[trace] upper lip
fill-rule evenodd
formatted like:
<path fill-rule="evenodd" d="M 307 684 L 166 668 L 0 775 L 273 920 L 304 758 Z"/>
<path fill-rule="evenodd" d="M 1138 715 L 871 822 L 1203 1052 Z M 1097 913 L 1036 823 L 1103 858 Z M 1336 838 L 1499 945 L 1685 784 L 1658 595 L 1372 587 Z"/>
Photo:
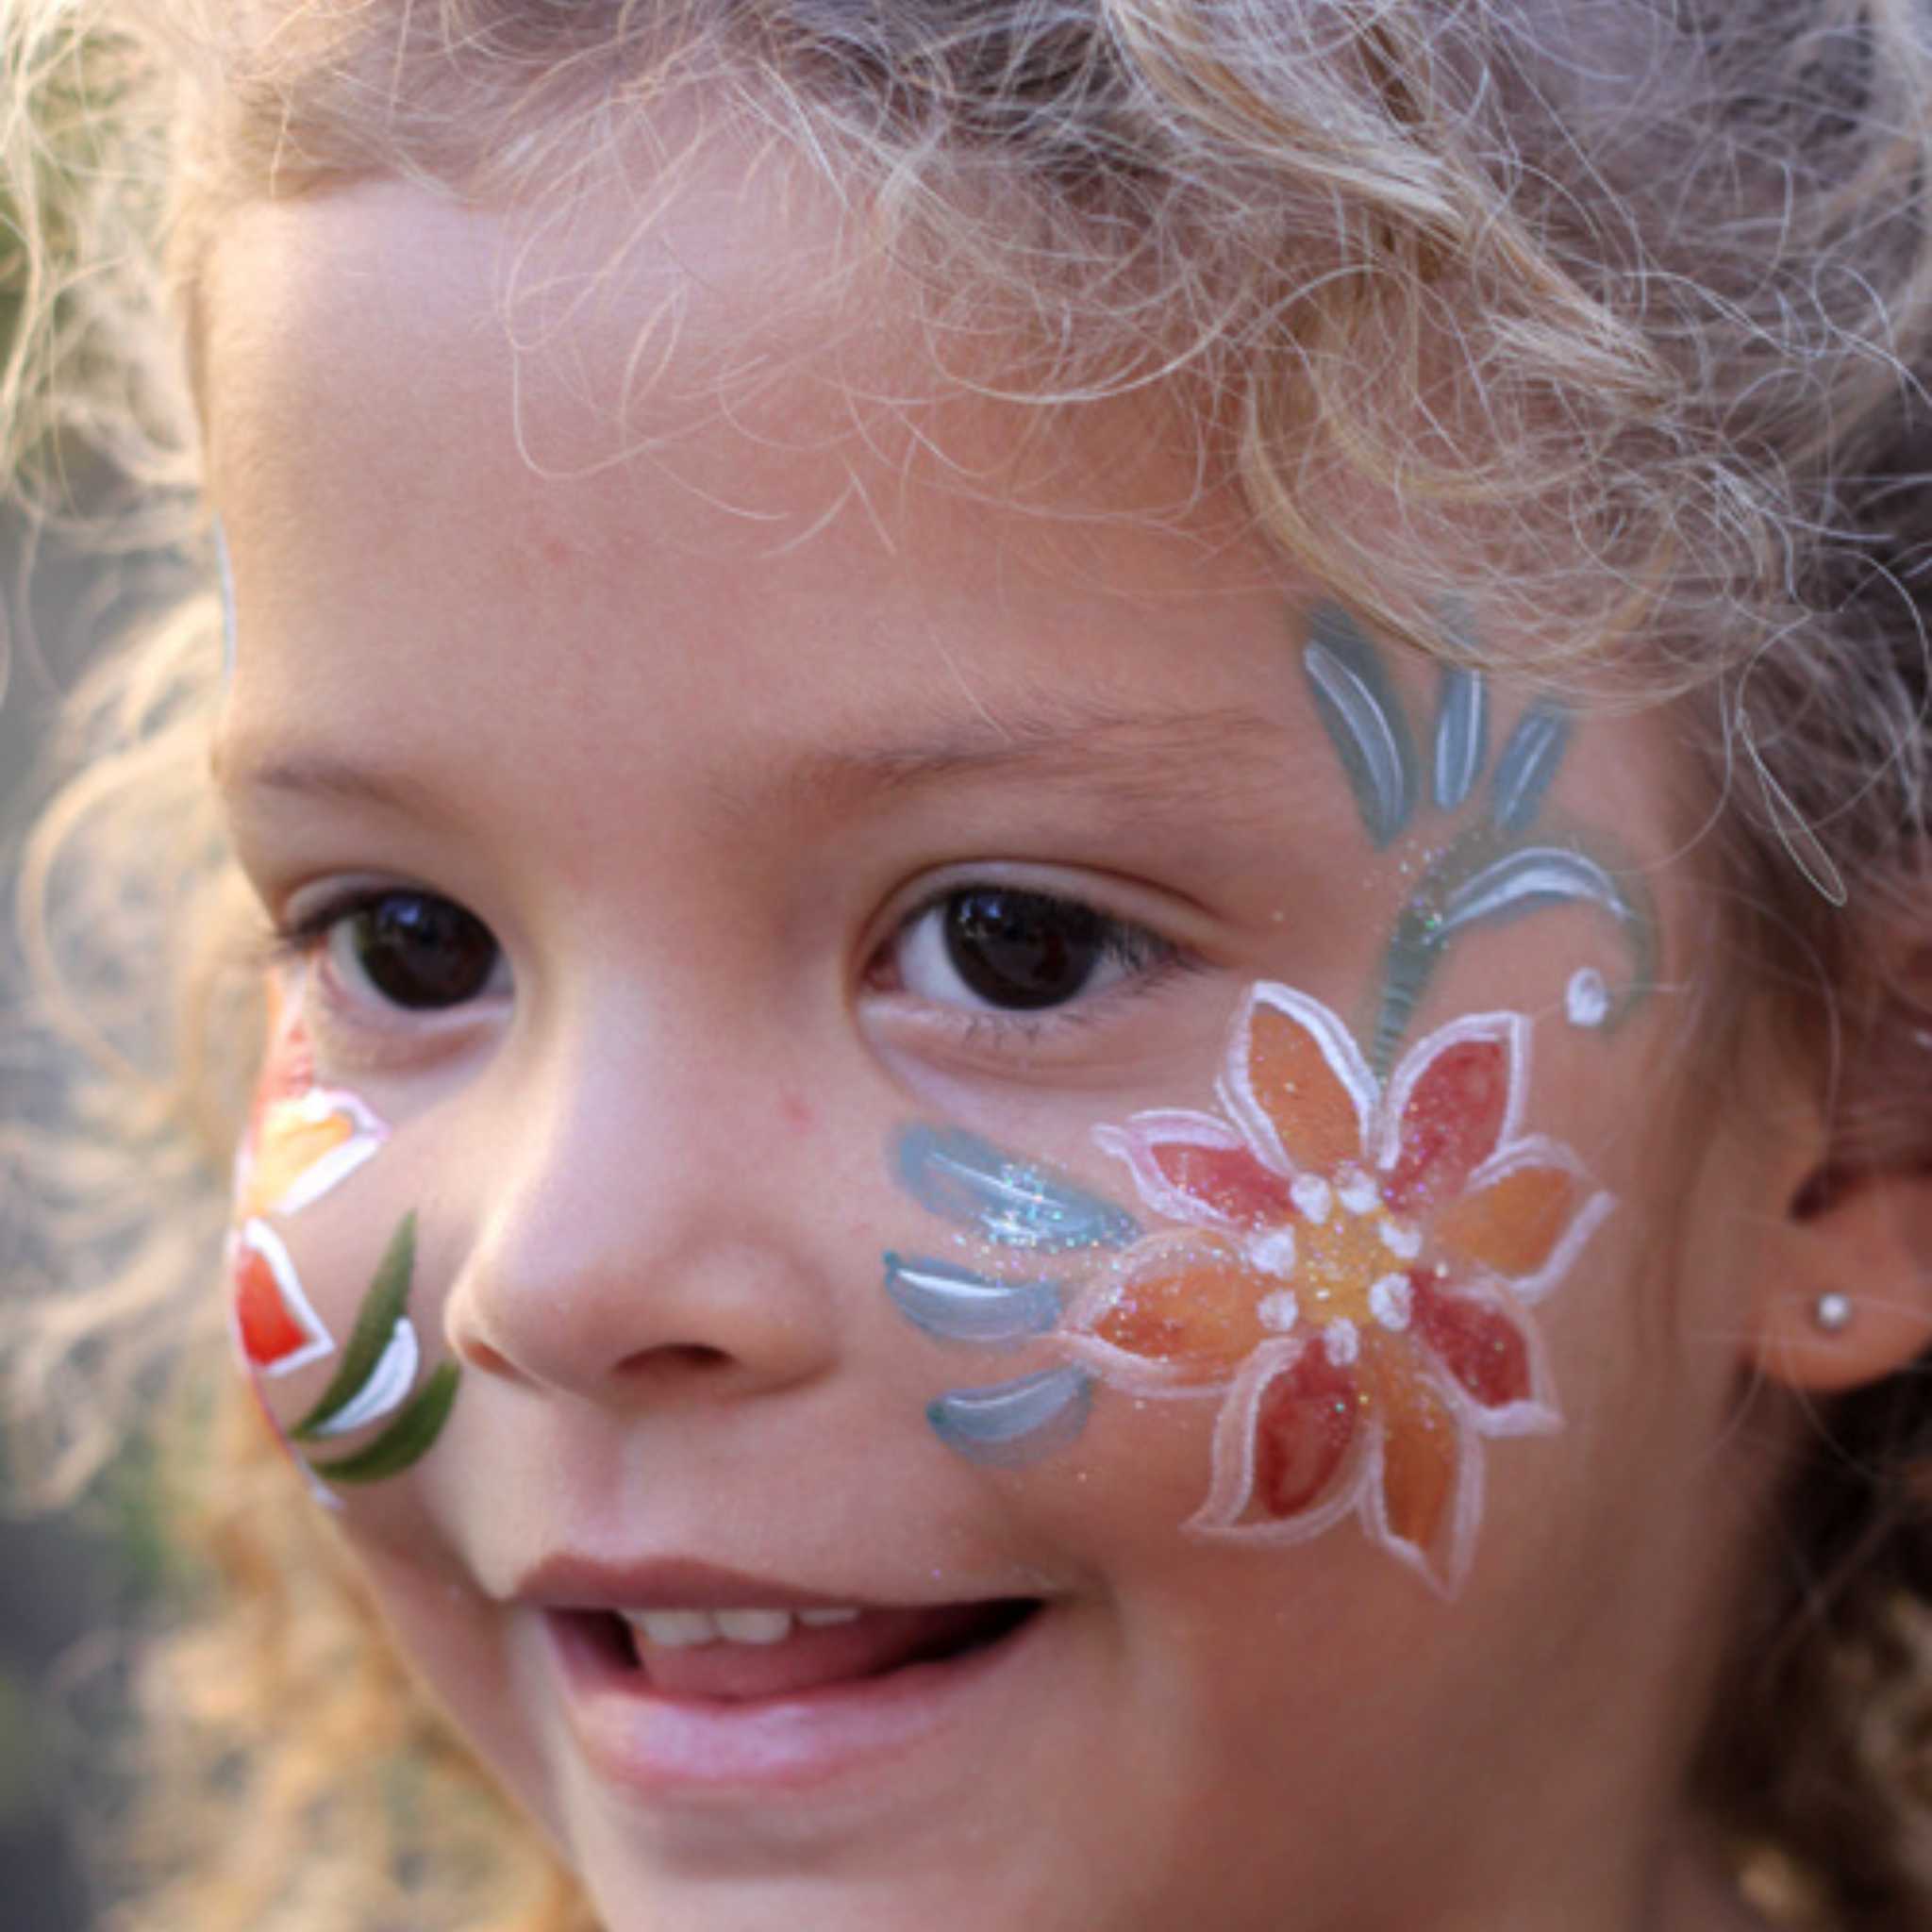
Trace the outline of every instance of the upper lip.
<path fill-rule="evenodd" d="M 852 1607 L 887 1607 L 859 1595 L 830 1595 L 697 1560 L 669 1557 L 627 1565 L 563 1552 L 546 1557 L 518 1577 L 510 1599 L 561 1609 L 745 1608 L 804 1609 Z"/>

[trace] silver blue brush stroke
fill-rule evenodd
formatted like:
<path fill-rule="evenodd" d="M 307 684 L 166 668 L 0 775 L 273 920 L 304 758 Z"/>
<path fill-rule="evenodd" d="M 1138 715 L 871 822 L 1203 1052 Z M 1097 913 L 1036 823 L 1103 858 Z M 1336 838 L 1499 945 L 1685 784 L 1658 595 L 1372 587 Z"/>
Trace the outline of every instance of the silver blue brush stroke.
<path fill-rule="evenodd" d="M 1125 1245 L 1141 1233 L 1137 1221 L 1121 1208 L 1030 1162 L 1011 1157 L 986 1141 L 962 1129 L 916 1124 L 903 1129 L 898 1137 L 897 1162 L 901 1182 L 923 1207 L 996 1244 L 1042 1252 Z"/>
<path fill-rule="evenodd" d="M 1475 924 L 1509 919 L 1551 906 L 1580 902 L 1592 902 L 1622 921 L 1638 916 L 1616 880 L 1601 863 L 1574 848 L 1531 844 L 1505 855 L 1445 896 L 1436 932 L 1439 943 Z"/>
<path fill-rule="evenodd" d="M 1503 750 L 1492 779 L 1491 821 L 1504 831 L 1521 831 L 1534 820 L 1567 750 L 1573 725 L 1567 712 L 1553 705 L 1541 703 L 1532 706 L 1519 721 Z"/>
<path fill-rule="evenodd" d="M 1016 1343 L 1057 1328 L 1063 1309 L 1060 1292 L 1055 1285 L 1046 1281 L 1002 1282 L 944 1260 L 920 1257 L 908 1258 L 889 1252 L 885 1257 L 885 1289 L 901 1314 L 928 1334 L 948 1341 L 993 1346 Z"/>
<path fill-rule="evenodd" d="M 1078 1367 L 1060 1367 L 987 1388 L 951 1391 L 929 1404 L 926 1416 L 934 1431 L 948 1446 L 970 1460 L 1000 1466 L 1026 1462 L 1071 1443 L 1083 1430 L 1091 1409 L 1093 1375 Z"/>
<path fill-rule="evenodd" d="M 223 525 L 218 515 L 211 524 L 212 541 L 218 575 L 224 626 L 223 681 L 225 685 L 232 679 L 236 666 L 238 634 L 234 585 L 231 562 Z"/>
<path fill-rule="evenodd" d="M 1392 1067 L 1405 1032 L 1450 942 L 1474 928 L 1504 924 L 1553 907 L 1593 905 L 1611 918 L 1625 948 L 1630 972 L 1603 1022 L 1607 1029 L 1617 1024 L 1655 985 L 1657 965 L 1655 923 L 1646 894 L 1633 871 L 1613 869 L 1574 840 L 1513 843 L 1487 825 L 1466 835 L 1437 859 L 1399 914 L 1386 952 L 1379 1002 L 1369 1030 L 1371 1065 L 1385 1077 Z"/>
<path fill-rule="evenodd" d="M 1438 808 L 1451 812 L 1460 807 L 1472 793 L 1487 756 L 1488 714 L 1486 684 L 1480 675 L 1457 666 L 1444 666 L 1441 678 L 1434 744 L 1433 796 Z"/>
<path fill-rule="evenodd" d="M 1337 750 L 1373 843 L 1381 848 L 1392 840 L 1411 816 L 1418 788 L 1417 762 L 1405 717 L 1376 647 L 1340 606 L 1324 602 L 1314 610 L 1302 659 L 1320 718 Z"/>

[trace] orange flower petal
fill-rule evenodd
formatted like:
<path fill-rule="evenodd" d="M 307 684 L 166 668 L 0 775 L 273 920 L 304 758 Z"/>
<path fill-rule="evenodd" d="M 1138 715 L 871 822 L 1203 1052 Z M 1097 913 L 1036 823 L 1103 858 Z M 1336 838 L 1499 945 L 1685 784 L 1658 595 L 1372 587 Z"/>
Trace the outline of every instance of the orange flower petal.
<path fill-rule="evenodd" d="M 1338 1074 L 1321 1041 L 1300 1017 L 1258 999 L 1251 1009 L 1246 1063 L 1247 1083 L 1254 1099 L 1274 1129 L 1286 1157 L 1297 1171 L 1326 1174 L 1363 1158 L 1364 1118 L 1356 1094 Z"/>
<path fill-rule="evenodd" d="M 1461 1451 L 1460 1428 L 1446 1399 L 1403 1358 L 1404 1352 L 1375 1338 L 1365 1337 L 1363 1364 L 1380 1412 L 1384 1430 L 1382 1486 L 1383 1510 L 1389 1533 L 1430 1557 L 1435 1553 L 1457 1486 Z"/>
<path fill-rule="evenodd" d="M 347 1142 L 357 1131 L 356 1123 L 344 1113 L 332 1113 L 319 1119 L 305 1117 L 285 1104 L 271 1109 L 263 1121 L 249 1174 L 245 1211 L 257 1211 L 282 1199 L 303 1174 L 327 1155 Z"/>
<path fill-rule="evenodd" d="M 1450 1206 L 1434 1224 L 1437 1239 L 1443 1247 L 1507 1278 L 1532 1278 L 1548 1263 L 1583 1206 L 1588 1184 L 1576 1172 L 1557 1165 L 1526 1164 L 1502 1174 Z"/>
<path fill-rule="evenodd" d="M 1259 1320 L 1257 1306 L 1274 1285 L 1255 1274 L 1233 1251 L 1222 1251 L 1199 1240 L 1157 1237 L 1124 1258 L 1122 1277 L 1086 1331 L 1096 1340 L 1137 1359 L 1177 1372 L 1174 1379 L 1184 1381 L 1225 1381 L 1241 1360 L 1271 1333 Z"/>

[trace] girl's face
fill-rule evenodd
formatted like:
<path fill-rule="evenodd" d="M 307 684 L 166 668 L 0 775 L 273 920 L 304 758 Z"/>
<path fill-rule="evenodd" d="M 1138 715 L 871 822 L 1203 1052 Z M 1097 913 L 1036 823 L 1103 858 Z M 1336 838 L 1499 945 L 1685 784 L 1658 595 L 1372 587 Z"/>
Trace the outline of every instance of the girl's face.
<path fill-rule="evenodd" d="M 221 242 L 208 283 L 211 455 L 240 641 L 217 758 L 242 856 L 285 941 L 263 1091 L 242 1158 L 232 1279 L 244 1364 L 314 1491 L 361 1554 L 401 1641 L 485 1757 L 558 1839 L 613 1928 L 1277 1926 L 1284 1923 L 1609 1924 L 1648 1895 L 1627 1848 L 1674 1802 L 1757 1477 L 1724 1442 L 1756 1221 L 1732 1213 L 1757 1157 L 1721 1132 L 1688 1148 L 1673 1083 L 1700 932 L 1677 849 L 1689 821 L 1658 724 L 1578 718 L 1369 637 L 1245 534 L 1230 496 L 1196 486 L 1183 428 L 1144 399 L 1048 422 L 938 375 L 875 288 L 799 310 L 838 247 L 811 207 L 695 175 L 613 271 L 618 202 L 541 232 L 384 185 L 242 213 Z"/>

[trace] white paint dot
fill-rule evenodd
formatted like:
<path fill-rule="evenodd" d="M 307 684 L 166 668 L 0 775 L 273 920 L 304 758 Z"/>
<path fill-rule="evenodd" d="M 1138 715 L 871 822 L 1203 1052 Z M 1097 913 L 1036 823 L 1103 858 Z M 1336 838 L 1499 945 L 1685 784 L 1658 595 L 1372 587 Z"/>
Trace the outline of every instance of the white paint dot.
<path fill-rule="evenodd" d="M 1609 996 L 1603 975 L 1593 968 L 1583 968 L 1574 973 L 1568 983 L 1565 998 L 1567 1015 L 1572 1024 L 1581 1028 L 1594 1028 L 1602 1025 L 1607 1017 L 1609 1007 Z"/>
<path fill-rule="evenodd" d="M 1384 1220 L 1379 1230 L 1382 1242 L 1389 1251 L 1400 1259 L 1412 1260 L 1420 1254 L 1424 1239 L 1419 1228 L 1391 1220 Z"/>
<path fill-rule="evenodd" d="M 1372 1311 L 1379 1324 L 1390 1330 L 1400 1332 L 1407 1327 L 1411 1318 L 1413 1298 L 1411 1285 L 1405 1276 L 1391 1274 L 1377 1279 L 1371 1287 L 1369 1299 Z"/>
<path fill-rule="evenodd" d="M 1330 1361 L 1335 1367 L 1347 1367 L 1356 1361 L 1359 1354 L 1359 1337 L 1355 1323 L 1345 1319 L 1340 1319 L 1328 1324 L 1323 1332 L 1324 1346 Z"/>
<path fill-rule="evenodd" d="M 1367 1215 L 1381 1204 L 1379 1191 L 1372 1178 L 1357 1170 L 1344 1171 L 1338 1185 L 1338 1197 L 1348 1211 L 1356 1215 Z"/>
<path fill-rule="evenodd" d="M 1307 1219 L 1319 1224 L 1327 1219 L 1333 1205 L 1333 1192 L 1327 1182 L 1318 1175 L 1303 1174 L 1295 1177 L 1291 1190 L 1291 1198 L 1297 1210 Z"/>
<path fill-rule="evenodd" d="M 1290 1291 L 1282 1291 L 1269 1294 L 1257 1304 L 1257 1314 L 1263 1326 L 1277 1332 L 1286 1333 L 1293 1329 L 1300 1318 L 1296 1297 Z"/>
<path fill-rule="evenodd" d="M 1253 1265 L 1263 1273 L 1285 1278 L 1292 1274 L 1297 1257 L 1292 1231 L 1283 1228 L 1272 1230 L 1253 1241 L 1248 1249 L 1248 1257 Z"/>

